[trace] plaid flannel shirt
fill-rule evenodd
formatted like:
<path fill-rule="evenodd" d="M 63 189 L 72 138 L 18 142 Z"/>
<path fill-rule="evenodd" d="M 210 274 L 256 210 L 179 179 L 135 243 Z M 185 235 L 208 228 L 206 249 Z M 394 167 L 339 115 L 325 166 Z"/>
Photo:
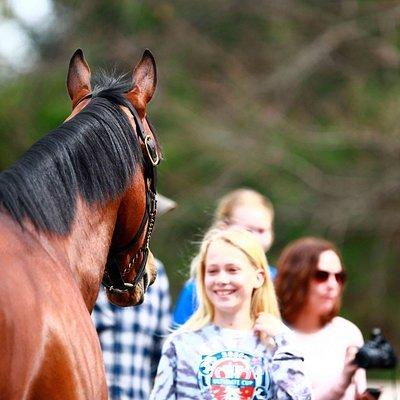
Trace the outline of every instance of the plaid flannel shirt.
<path fill-rule="evenodd" d="M 157 266 L 158 273 L 156 281 L 149 288 L 141 305 L 133 307 L 119 307 L 112 304 L 107 300 L 105 290 L 101 288 L 92 316 L 98 333 L 103 353 L 110 399 L 115 400 L 148 400 L 161 354 L 162 345 L 171 325 L 169 285 L 164 266 L 158 261 Z"/>

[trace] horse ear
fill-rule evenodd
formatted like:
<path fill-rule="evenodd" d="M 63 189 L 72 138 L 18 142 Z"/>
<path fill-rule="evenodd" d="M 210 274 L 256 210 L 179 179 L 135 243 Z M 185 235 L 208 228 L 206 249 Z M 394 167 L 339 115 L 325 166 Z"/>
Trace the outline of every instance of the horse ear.
<path fill-rule="evenodd" d="M 82 49 L 77 49 L 70 60 L 68 73 L 67 80 L 67 86 L 69 95 L 72 101 L 72 109 L 87 95 L 91 92 L 91 86 L 90 82 L 91 76 L 91 72 L 89 66 L 86 61 L 84 57 Z"/>
<path fill-rule="evenodd" d="M 146 114 L 146 108 L 147 104 L 151 99 L 155 91 L 157 80 L 157 73 L 155 60 L 150 50 L 146 49 L 143 54 L 142 58 L 134 69 L 132 79 L 133 77 L 133 89 L 125 95 L 134 106 L 142 119 Z"/>

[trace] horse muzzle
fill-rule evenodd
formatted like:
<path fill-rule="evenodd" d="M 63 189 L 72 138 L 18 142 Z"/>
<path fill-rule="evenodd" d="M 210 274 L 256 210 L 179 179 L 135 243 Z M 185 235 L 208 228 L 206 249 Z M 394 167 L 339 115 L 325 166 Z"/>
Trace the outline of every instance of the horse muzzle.
<path fill-rule="evenodd" d="M 149 251 L 144 273 L 142 277 L 132 289 L 127 291 L 109 290 L 108 288 L 106 291 L 109 301 L 118 306 L 125 307 L 129 306 L 140 305 L 144 300 L 146 292 L 149 286 L 153 284 L 156 278 L 157 272 L 156 263 L 153 254 Z"/>

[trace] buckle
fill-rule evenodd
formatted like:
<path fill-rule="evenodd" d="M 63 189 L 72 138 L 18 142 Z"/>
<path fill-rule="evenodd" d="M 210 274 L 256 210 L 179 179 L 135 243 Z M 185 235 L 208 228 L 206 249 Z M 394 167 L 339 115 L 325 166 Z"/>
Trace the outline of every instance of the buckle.
<path fill-rule="evenodd" d="M 153 138 L 149 135 L 148 134 L 145 138 L 144 142 L 146 150 L 148 157 L 151 162 L 153 166 L 157 166 L 159 164 L 160 160 L 159 156 L 154 145 Z"/>

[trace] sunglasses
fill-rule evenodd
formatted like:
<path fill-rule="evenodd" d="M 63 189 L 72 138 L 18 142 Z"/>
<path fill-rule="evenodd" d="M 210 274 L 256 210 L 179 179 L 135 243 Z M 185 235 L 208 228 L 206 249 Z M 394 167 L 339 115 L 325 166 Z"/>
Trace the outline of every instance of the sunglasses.
<path fill-rule="evenodd" d="M 326 282 L 332 274 L 335 278 L 338 284 L 342 285 L 346 282 L 347 276 L 346 272 L 342 271 L 337 273 L 331 273 L 327 271 L 321 270 L 316 270 L 314 273 L 313 278 L 315 282 L 321 283 Z"/>

